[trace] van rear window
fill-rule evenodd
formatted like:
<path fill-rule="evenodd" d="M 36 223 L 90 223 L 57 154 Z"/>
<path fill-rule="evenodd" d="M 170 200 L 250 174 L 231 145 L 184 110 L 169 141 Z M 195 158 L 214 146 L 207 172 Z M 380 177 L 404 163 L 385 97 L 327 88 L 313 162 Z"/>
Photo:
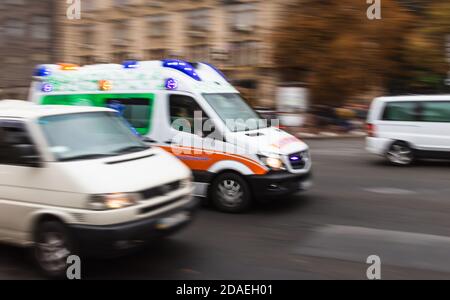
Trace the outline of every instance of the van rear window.
<path fill-rule="evenodd" d="M 419 117 L 420 103 L 418 102 L 388 102 L 385 107 L 382 119 L 386 121 L 419 121 Z"/>

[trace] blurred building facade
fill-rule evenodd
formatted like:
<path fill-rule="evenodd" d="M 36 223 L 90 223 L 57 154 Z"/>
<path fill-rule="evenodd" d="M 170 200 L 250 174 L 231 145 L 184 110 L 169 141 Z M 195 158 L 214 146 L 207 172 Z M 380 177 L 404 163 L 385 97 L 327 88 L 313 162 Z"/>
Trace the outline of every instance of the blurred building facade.
<path fill-rule="evenodd" d="M 22 0 L 0 0 L 0 62 L 2 66 L 2 71 L 0 74 L 0 98 L 26 98 L 33 68 L 37 64 L 44 62 L 54 61 L 58 59 L 57 50 L 52 46 L 58 43 L 56 6 L 54 0 L 42 0 L 38 1 Z"/>
<path fill-rule="evenodd" d="M 240 89 L 253 104 L 268 106 L 273 105 L 279 72 L 273 62 L 272 55 L 273 48 L 272 34 L 283 10 L 291 0 L 268 1 L 260 0 L 184 0 L 180 1 L 152 0 L 81 0 L 82 15 L 80 19 L 69 20 L 66 16 L 68 4 L 64 1 L 55 1 L 56 5 L 46 17 L 53 26 L 48 28 L 49 32 L 55 31 L 43 46 L 50 47 L 47 51 L 36 52 L 34 47 L 30 47 L 16 56 L 28 60 L 27 67 L 39 63 L 66 62 L 81 64 L 112 62 L 118 63 L 126 59 L 155 60 L 166 58 L 178 58 L 190 61 L 204 61 L 217 65 Z M 20 78 L 18 82 L 4 81 L 3 85 L 9 86 L 13 84 L 27 85 L 32 70 L 28 67 L 20 69 Z M 22 0 L 36 4 L 31 8 L 27 6 L 25 10 L 33 10 L 31 20 L 38 10 L 38 1 Z M 3 2 L 18 3 L 20 0 L 3 0 Z M 2 8 L 6 15 L 11 10 Z M 14 49 L 9 49 L 12 54 Z"/>

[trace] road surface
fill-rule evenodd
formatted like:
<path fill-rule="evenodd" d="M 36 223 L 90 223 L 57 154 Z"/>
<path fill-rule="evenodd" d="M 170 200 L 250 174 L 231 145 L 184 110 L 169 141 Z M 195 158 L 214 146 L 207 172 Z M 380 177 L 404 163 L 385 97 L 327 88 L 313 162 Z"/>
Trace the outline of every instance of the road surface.
<path fill-rule="evenodd" d="M 378 255 L 381 260 L 381 279 L 450 279 L 450 162 L 423 162 L 408 168 L 392 167 L 365 152 L 363 139 L 309 140 L 314 161 L 315 185 L 309 192 L 261 205 L 244 215 L 223 214 L 206 208 L 201 209 L 197 219 L 192 226 L 160 244 L 133 255 L 112 260 L 96 260 L 82 261 L 83 279 L 353 279 L 366 279 L 367 256 Z M 42 278 L 32 267 L 25 252 L 12 247 L 0 246 L 0 279 L 27 279 Z"/>

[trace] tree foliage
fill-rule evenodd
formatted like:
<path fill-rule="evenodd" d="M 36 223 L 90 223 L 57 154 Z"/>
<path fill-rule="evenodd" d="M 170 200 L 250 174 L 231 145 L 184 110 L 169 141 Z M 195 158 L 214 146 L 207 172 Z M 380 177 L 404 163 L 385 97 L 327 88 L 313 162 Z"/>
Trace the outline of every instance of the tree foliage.
<path fill-rule="evenodd" d="M 405 53 L 406 60 L 409 64 L 409 83 L 408 87 L 413 90 L 426 91 L 437 91 L 444 90 L 445 79 L 450 69 L 450 61 L 446 61 L 446 47 L 450 54 L 450 49 L 447 45 L 447 38 L 450 43 L 450 3 L 434 1 L 428 8 L 423 17 L 417 23 L 415 29 L 408 35 L 406 43 L 407 50 Z"/>
<path fill-rule="evenodd" d="M 408 33 L 414 29 L 418 18 L 410 13 L 393 0 L 382 0 L 381 20 L 369 20 L 366 13 L 369 6 L 366 1 L 356 0 L 297 0 L 296 4 L 287 11 L 275 34 L 275 61 L 286 70 L 283 75 L 283 81 L 301 81 L 308 84 L 314 102 L 326 104 L 338 104 L 371 90 L 383 88 L 388 86 L 390 79 L 402 75 L 404 64 L 405 40 L 409 37 Z"/>

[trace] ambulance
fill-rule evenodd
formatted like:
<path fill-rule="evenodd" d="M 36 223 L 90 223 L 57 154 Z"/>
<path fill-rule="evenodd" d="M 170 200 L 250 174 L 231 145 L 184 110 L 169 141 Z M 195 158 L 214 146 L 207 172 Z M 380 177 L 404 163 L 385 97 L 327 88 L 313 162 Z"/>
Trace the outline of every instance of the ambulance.
<path fill-rule="evenodd" d="M 221 71 L 206 63 L 190 63 L 182 60 L 169 59 L 158 61 L 126 61 L 121 64 L 101 64 L 81 66 L 69 64 L 40 65 L 36 67 L 30 92 L 30 100 L 41 105 L 95 106 L 113 108 L 127 120 L 129 124 L 144 141 L 174 154 L 193 171 L 195 185 L 194 196 L 206 198 L 214 207 L 224 212 L 237 213 L 247 210 L 256 200 L 280 197 L 306 190 L 312 185 L 312 163 L 308 146 L 297 138 L 281 130 L 275 125 L 262 119 L 246 102 Z"/>

